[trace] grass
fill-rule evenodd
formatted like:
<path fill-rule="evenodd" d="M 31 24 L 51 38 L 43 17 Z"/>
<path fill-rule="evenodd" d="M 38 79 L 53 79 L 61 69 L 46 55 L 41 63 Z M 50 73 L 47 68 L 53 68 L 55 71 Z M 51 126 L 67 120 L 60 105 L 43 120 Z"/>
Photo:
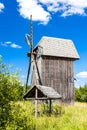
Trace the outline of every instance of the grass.
<path fill-rule="evenodd" d="M 37 130 L 41 130 L 42 127 L 44 130 L 86 130 L 87 128 L 87 104 L 85 103 L 75 103 L 74 106 L 69 105 L 63 106 L 64 108 L 65 113 L 59 116 L 55 117 L 56 116 L 46 117 L 47 116 L 42 117 L 38 117 L 36 121 Z"/>
<path fill-rule="evenodd" d="M 42 114 L 36 118 L 34 116 L 34 105 L 28 101 L 26 102 L 18 102 L 12 105 L 13 122 L 8 123 L 7 128 L 6 130 L 86 130 L 87 128 L 87 103 L 79 103 L 77 102 L 73 105 L 65 105 L 61 106 L 62 110 L 62 112 L 58 114 L 56 112 L 54 115 L 54 113 L 50 116 L 45 115 L 47 114 Z M 40 106 L 40 110 L 41 108 L 43 106 Z"/>

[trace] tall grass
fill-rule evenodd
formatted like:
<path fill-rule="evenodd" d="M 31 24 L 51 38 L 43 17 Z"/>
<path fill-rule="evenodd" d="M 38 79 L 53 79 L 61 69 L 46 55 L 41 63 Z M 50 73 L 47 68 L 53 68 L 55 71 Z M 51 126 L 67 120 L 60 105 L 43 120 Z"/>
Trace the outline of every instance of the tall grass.
<path fill-rule="evenodd" d="M 37 124 L 36 122 L 37 128 L 37 130 L 41 130 L 41 128 L 44 130 L 86 130 L 87 128 L 87 104 L 83 103 L 85 104 L 81 103 L 75 103 L 75 105 L 73 106 L 69 105 L 63 106 L 65 111 L 65 113 L 57 117 L 53 116 L 49 117 L 41 117 L 37 118 Z"/>
<path fill-rule="evenodd" d="M 43 114 L 39 115 L 36 119 L 34 116 L 34 104 L 28 101 L 26 102 L 16 102 L 15 104 L 13 103 L 11 104 L 12 110 L 12 122 L 8 122 L 6 125 L 6 130 L 86 130 L 87 128 L 87 103 L 79 103 L 77 102 L 73 105 L 66 105 L 61 106 L 61 107 L 63 111 L 60 113 L 59 114 L 57 113 L 54 114 L 54 112 L 51 116 L 45 115 L 47 114 Z M 42 106 L 39 106 L 39 107 L 41 111 Z"/>

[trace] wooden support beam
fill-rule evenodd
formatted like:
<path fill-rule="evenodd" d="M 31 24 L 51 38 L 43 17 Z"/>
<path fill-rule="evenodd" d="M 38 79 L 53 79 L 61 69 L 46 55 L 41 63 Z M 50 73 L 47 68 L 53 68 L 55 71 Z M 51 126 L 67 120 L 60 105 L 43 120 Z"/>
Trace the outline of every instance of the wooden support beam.
<path fill-rule="evenodd" d="M 39 101 L 35 100 L 35 117 L 39 116 L 38 115 L 38 102 Z M 38 91 L 36 87 L 35 93 L 35 97 L 37 100 L 38 95 Z"/>
<path fill-rule="evenodd" d="M 49 103 L 49 110 L 51 114 L 52 111 L 52 100 L 50 98 Z"/>
<path fill-rule="evenodd" d="M 42 98 L 26 98 L 26 100 L 48 100 L 48 98 L 44 97 Z"/>
<path fill-rule="evenodd" d="M 50 99 L 45 97 L 37 98 L 39 97 L 35 98 L 24 98 L 27 100 L 58 100 L 62 98 L 54 98 Z"/>

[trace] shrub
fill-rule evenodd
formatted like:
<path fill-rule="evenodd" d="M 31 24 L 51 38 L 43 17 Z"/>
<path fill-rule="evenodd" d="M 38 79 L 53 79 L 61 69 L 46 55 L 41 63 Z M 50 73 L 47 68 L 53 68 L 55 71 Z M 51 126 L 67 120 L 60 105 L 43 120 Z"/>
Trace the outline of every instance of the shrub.
<path fill-rule="evenodd" d="M 23 102 L 25 103 L 21 102 L 14 102 L 16 103 L 12 102 L 11 103 L 11 111 L 12 119 L 9 123 L 9 120 L 6 126 L 6 130 L 34 130 L 35 128 L 35 119 L 33 113 L 33 104 L 32 104 L 29 102 Z"/>
<path fill-rule="evenodd" d="M 82 87 L 80 86 L 79 88 L 75 88 L 75 100 L 81 102 L 87 102 L 87 84 L 86 84 Z"/>

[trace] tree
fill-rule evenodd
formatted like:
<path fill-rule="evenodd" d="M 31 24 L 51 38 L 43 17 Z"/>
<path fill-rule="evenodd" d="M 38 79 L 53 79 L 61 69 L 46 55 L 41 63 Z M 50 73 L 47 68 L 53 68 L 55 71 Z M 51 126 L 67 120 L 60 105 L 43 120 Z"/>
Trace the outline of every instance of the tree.
<path fill-rule="evenodd" d="M 10 101 L 15 101 L 20 100 L 22 99 L 23 87 L 22 87 L 18 77 L 18 71 L 14 72 L 16 73 L 10 72 L 9 67 L 7 67 L 5 63 L 4 65 L 2 62 L 2 58 L 0 55 L 0 129 L 3 129 L 1 130 L 5 129 L 6 122 L 9 120 L 10 120 L 11 117 L 10 112 L 11 108 L 10 105 Z"/>

